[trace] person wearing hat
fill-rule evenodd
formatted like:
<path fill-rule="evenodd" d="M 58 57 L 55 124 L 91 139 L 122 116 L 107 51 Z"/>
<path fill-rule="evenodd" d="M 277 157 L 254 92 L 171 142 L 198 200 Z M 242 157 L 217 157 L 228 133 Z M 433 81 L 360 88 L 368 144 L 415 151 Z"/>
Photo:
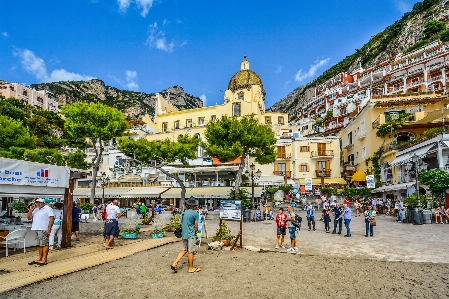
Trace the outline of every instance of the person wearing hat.
<path fill-rule="evenodd" d="M 198 207 L 198 201 L 192 196 L 187 200 L 185 201 L 186 209 L 183 215 L 182 220 L 182 239 L 183 249 L 179 253 L 176 259 L 172 265 L 171 264 L 171 269 L 176 273 L 178 269 L 178 263 L 187 252 L 188 254 L 188 272 L 190 273 L 199 272 L 201 269 L 193 266 L 193 262 L 195 249 L 196 245 L 196 235 L 198 231 L 198 227 L 199 215 L 197 211 Z"/>
<path fill-rule="evenodd" d="M 49 249 L 49 238 L 54 221 L 54 216 L 53 211 L 50 207 L 45 205 L 45 201 L 41 198 L 37 198 L 34 204 L 30 206 L 27 216 L 28 220 L 33 220 L 31 230 L 34 230 L 36 233 L 36 240 L 39 247 L 39 252 L 38 259 L 34 261 L 28 263 L 29 265 L 44 266 L 47 264 L 47 257 Z"/>

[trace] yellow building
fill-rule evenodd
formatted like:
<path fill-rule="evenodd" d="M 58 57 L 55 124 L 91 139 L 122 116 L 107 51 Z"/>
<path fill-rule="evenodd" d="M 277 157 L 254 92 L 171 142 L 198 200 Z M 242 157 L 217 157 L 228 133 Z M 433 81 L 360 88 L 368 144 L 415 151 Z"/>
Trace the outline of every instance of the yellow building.
<path fill-rule="evenodd" d="M 146 136 L 150 140 L 158 140 L 168 138 L 176 140 L 179 135 L 188 134 L 203 137 L 205 128 L 208 122 L 212 121 L 219 118 L 224 115 L 238 117 L 245 115 L 254 114 L 259 119 L 260 123 L 269 124 L 277 135 L 282 135 L 283 132 L 288 132 L 288 114 L 283 113 L 265 112 L 265 108 L 264 101 L 266 93 L 260 78 L 256 73 L 250 70 L 250 63 L 245 57 L 241 63 L 241 69 L 230 79 L 227 90 L 224 93 L 224 104 L 179 111 L 159 94 L 156 95 L 156 104 L 155 115 L 153 119 L 148 115 L 143 119 L 147 124 L 158 131 L 160 133 Z"/>

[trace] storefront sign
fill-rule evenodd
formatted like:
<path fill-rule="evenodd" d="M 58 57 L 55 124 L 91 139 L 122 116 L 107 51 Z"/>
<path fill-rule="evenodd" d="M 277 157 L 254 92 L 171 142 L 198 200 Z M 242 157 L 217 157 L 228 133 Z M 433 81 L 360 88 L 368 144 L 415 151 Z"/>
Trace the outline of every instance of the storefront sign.
<path fill-rule="evenodd" d="M 63 167 L 29 162 L 10 159 L 0 158 L 0 185 L 23 185 L 36 186 L 59 187 L 67 188 L 69 186 L 70 170 Z"/>
<path fill-rule="evenodd" d="M 312 189 L 312 179 L 310 178 L 305 178 L 305 191 L 312 191 L 313 187 Z"/>
<path fill-rule="evenodd" d="M 374 175 L 368 175 L 367 174 L 366 179 L 367 188 L 373 188 L 374 190 L 375 186 Z"/>

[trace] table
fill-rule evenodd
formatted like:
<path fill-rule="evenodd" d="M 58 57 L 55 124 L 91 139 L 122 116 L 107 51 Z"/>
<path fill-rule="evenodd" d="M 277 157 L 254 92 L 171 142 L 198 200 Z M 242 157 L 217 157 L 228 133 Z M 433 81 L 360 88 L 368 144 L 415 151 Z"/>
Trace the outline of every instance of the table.
<path fill-rule="evenodd" d="M 16 224 L 0 224 L 0 231 L 8 231 L 8 233 L 15 230 L 26 228 L 27 232 L 25 237 L 26 247 L 28 247 L 37 246 L 37 242 L 35 238 L 35 232 L 31 230 L 31 224 L 24 224 L 20 225 Z"/>

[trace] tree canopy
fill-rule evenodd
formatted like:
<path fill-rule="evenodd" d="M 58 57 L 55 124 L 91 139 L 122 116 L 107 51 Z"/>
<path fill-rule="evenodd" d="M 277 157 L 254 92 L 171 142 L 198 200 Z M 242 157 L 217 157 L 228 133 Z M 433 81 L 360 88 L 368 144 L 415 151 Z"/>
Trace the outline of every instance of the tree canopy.
<path fill-rule="evenodd" d="M 122 112 L 115 108 L 105 105 L 101 103 L 89 104 L 85 102 L 77 102 L 72 105 L 68 105 L 64 106 L 61 112 L 66 118 L 65 123 L 65 129 L 72 140 L 82 140 L 88 138 L 90 145 L 94 148 L 95 154 L 92 160 L 92 187 L 90 201 L 94 201 L 97 173 L 104 149 L 104 142 L 108 141 L 116 137 L 122 136 L 127 127 L 126 119 Z"/>
<path fill-rule="evenodd" d="M 118 139 L 119 144 L 119 148 L 124 154 L 137 160 L 142 163 L 149 163 L 152 161 L 156 161 L 156 168 L 168 176 L 173 178 L 181 187 L 181 202 L 184 202 L 186 190 L 183 181 L 179 178 L 177 174 L 169 172 L 162 167 L 170 163 L 180 161 L 185 166 L 189 166 L 188 160 L 196 158 L 196 153 L 200 140 L 197 138 L 187 135 L 178 137 L 177 143 L 168 139 L 158 141 L 149 141 L 146 139 L 141 139 L 135 140 L 123 137 Z"/>
<path fill-rule="evenodd" d="M 241 157 L 241 161 L 236 176 L 236 182 L 235 187 L 237 194 L 241 183 L 241 176 L 244 168 L 249 157 L 253 157 L 258 164 L 268 164 L 274 162 L 277 154 L 275 146 L 276 140 L 275 135 L 270 126 L 261 124 L 254 114 L 244 116 L 239 119 L 234 117 L 229 117 L 225 115 L 218 119 L 209 123 L 206 128 L 205 135 L 207 141 L 203 145 L 209 155 L 217 158 L 222 162 L 228 162 Z"/>
<path fill-rule="evenodd" d="M 434 169 L 423 172 L 419 176 L 419 182 L 427 186 L 429 191 L 434 194 L 437 195 L 447 188 L 449 187 L 449 173 L 443 170 L 438 169 Z"/>

